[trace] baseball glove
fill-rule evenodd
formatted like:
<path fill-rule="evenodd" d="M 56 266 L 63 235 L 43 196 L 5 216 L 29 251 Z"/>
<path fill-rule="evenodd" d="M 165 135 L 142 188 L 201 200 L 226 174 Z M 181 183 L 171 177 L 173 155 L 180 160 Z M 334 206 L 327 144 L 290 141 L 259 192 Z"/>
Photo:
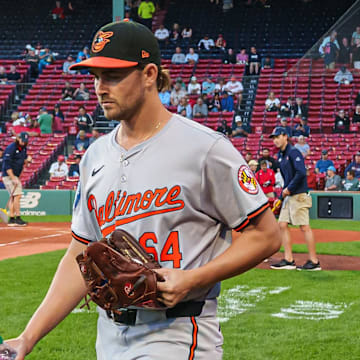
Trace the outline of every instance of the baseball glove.
<path fill-rule="evenodd" d="M 132 305 L 134 306 L 154 309 L 161 308 L 165 306 L 157 300 L 157 281 L 163 281 L 162 277 L 153 270 L 162 267 L 139 245 L 138 241 L 124 230 L 115 230 L 111 235 L 109 239 L 104 238 L 98 242 L 91 243 L 83 253 L 78 255 L 76 259 L 78 263 L 82 274 L 87 286 L 90 299 L 86 298 L 84 306 L 88 304 L 91 300 L 105 310 L 115 310 L 121 308 L 126 308 Z"/>

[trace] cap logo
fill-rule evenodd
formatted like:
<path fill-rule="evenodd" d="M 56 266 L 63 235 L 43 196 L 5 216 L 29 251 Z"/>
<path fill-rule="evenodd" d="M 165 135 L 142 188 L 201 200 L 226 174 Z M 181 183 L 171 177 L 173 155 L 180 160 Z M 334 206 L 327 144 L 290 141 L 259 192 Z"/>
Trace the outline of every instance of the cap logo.
<path fill-rule="evenodd" d="M 102 51 L 106 44 L 110 42 L 109 38 L 113 36 L 115 34 L 111 31 L 106 32 L 100 31 L 96 34 L 96 35 L 93 41 L 92 46 L 92 52 L 95 53 Z"/>
<path fill-rule="evenodd" d="M 142 50 L 141 55 L 141 56 L 144 60 L 144 58 L 149 58 L 150 56 L 149 52 L 148 52 L 144 50 Z"/>

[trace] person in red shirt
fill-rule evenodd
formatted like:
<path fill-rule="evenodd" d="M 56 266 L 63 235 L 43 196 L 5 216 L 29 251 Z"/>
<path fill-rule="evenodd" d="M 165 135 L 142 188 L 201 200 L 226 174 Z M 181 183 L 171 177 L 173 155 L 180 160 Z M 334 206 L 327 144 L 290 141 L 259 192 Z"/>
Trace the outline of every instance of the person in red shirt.
<path fill-rule="evenodd" d="M 256 178 L 262 189 L 265 195 L 269 198 L 274 198 L 275 196 L 274 190 L 275 178 L 275 174 L 273 170 L 269 168 L 267 168 L 267 162 L 264 160 L 260 162 L 260 170 L 256 172 Z"/>
<path fill-rule="evenodd" d="M 317 184 L 316 174 L 308 167 L 306 169 L 307 180 L 308 190 L 316 190 Z"/>

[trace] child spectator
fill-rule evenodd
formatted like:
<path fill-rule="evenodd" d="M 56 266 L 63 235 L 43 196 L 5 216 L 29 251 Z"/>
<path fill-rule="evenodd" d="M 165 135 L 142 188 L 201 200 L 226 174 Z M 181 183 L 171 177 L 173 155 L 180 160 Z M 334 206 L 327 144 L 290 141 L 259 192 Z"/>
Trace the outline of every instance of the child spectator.
<path fill-rule="evenodd" d="M 265 102 L 265 110 L 269 112 L 273 112 L 278 111 L 280 107 L 280 103 L 279 99 L 275 97 L 275 93 L 273 92 L 269 92 L 267 100 Z"/>
<path fill-rule="evenodd" d="M 341 178 L 340 176 L 336 174 L 336 168 L 333 166 L 329 166 L 327 170 L 327 174 L 324 191 L 334 191 L 341 190 Z"/>
<path fill-rule="evenodd" d="M 51 177 L 66 177 L 68 174 L 69 169 L 68 168 L 67 164 L 65 163 L 65 159 L 64 155 L 59 155 L 56 162 L 52 163 L 49 170 L 50 176 Z"/>
<path fill-rule="evenodd" d="M 320 173 L 326 173 L 327 170 L 330 166 L 334 167 L 334 162 L 333 164 L 332 160 L 328 159 L 328 151 L 325 149 L 323 149 L 321 153 L 321 159 L 316 162 L 315 169 L 315 173 L 319 174 Z"/>
<path fill-rule="evenodd" d="M 245 48 L 241 48 L 240 53 L 239 52 L 236 56 L 236 63 L 239 64 L 248 65 L 248 61 L 249 57 L 247 53 Z"/>
<path fill-rule="evenodd" d="M 351 170 L 349 170 L 346 175 L 346 177 L 342 182 L 342 187 L 344 191 L 358 191 L 360 190 L 358 177 L 357 179 L 355 176 L 355 171 Z"/>
<path fill-rule="evenodd" d="M 260 170 L 256 172 L 255 176 L 265 195 L 269 198 L 274 198 L 275 196 L 274 190 L 275 180 L 275 174 L 273 170 L 268 168 L 267 169 L 267 164 L 265 160 L 264 160 L 260 162 Z"/>

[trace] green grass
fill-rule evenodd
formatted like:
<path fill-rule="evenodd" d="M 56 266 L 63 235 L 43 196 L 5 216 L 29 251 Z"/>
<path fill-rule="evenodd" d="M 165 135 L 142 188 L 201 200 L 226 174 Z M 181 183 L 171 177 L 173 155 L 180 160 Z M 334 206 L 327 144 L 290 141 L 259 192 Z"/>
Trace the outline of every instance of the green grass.
<path fill-rule="evenodd" d="M 72 216 L 70 215 L 48 215 L 44 216 L 22 216 L 22 218 L 30 223 L 35 222 L 71 222 Z"/>
<path fill-rule="evenodd" d="M 316 245 L 316 250 L 318 254 L 331 255 L 339 255 L 356 256 L 360 256 L 360 241 L 354 241 L 352 242 L 340 242 L 318 243 Z M 293 244 L 292 248 L 294 253 L 304 253 L 308 252 L 306 244 Z"/>
<path fill-rule="evenodd" d="M 358 231 L 360 231 L 360 221 L 348 220 L 335 220 L 337 219 L 327 220 L 314 219 L 309 221 L 312 228 L 317 229 L 339 230 Z"/>
<path fill-rule="evenodd" d="M 225 300 L 231 298 L 229 290 L 244 285 L 251 298 L 240 296 L 236 300 L 241 302 L 232 306 L 236 311 L 243 305 L 248 309 L 241 314 L 235 314 L 221 325 L 224 336 L 224 360 L 250 359 L 255 360 L 300 360 L 316 358 L 321 360 L 356 359 L 360 353 L 360 343 L 358 339 L 358 320 L 360 316 L 360 300 L 358 294 L 358 286 L 360 279 L 360 272 L 350 271 L 325 271 L 310 273 L 291 271 L 277 271 L 254 269 L 240 276 L 223 282 L 221 298 L 219 302 L 223 312 Z M 6 338 L 17 336 L 41 301 L 46 292 L 64 250 L 54 252 L 0 261 L 0 334 Z M 95 360 L 96 313 L 92 312 L 88 314 L 71 314 L 53 331 L 40 342 L 26 359 L 59 360 Z M 345 303 L 349 306 L 339 318 L 328 320 L 283 319 L 270 316 L 293 304 L 298 300 L 337 304 Z M 277 294 L 268 293 L 276 287 L 288 287 L 292 288 Z M 258 291 L 265 294 L 256 304 L 254 300 Z"/>

